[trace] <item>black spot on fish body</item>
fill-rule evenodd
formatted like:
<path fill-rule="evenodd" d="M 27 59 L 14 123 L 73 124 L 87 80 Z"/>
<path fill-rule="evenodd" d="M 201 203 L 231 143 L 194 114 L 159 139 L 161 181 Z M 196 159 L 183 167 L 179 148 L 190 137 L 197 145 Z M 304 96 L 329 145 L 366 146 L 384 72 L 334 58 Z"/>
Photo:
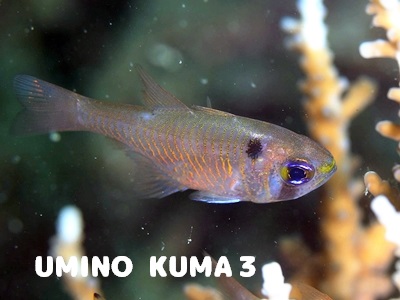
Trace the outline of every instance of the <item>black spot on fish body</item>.
<path fill-rule="evenodd" d="M 248 155 L 248 157 L 254 160 L 258 158 L 258 157 L 262 152 L 262 146 L 261 142 L 259 138 L 254 138 L 250 139 L 247 145 L 247 149 L 246 152 Z"/>

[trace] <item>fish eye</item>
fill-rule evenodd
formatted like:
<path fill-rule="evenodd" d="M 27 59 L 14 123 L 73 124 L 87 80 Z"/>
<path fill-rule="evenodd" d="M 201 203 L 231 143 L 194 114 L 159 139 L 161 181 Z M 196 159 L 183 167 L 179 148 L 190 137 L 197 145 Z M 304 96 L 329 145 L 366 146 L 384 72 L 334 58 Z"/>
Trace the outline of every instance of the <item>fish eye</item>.
<path fill-rule="evenodd" d="M 301 160 L 296 160 L 294 161 L 288 161 L 281 169 L 280 174 L 283 180 L 287 183 L 294 185 L 298 185 L 303 184 L 309 181 L 313 178 L 315 171 L 313 167 L 305 161 Z"/>

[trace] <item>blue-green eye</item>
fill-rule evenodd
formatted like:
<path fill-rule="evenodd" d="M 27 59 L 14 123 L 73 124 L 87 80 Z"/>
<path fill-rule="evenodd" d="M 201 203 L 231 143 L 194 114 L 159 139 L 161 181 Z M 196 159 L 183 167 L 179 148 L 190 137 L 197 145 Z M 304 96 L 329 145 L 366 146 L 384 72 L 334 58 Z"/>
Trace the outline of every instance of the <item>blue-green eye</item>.
<path fill-rule="evenodd" d="M 313 167 L 309 164 L 307 162 L 300 160 L 296 160 L 298 161 L 290 161 L 285 164 L 281 169 L 280 173 L 283 180 L 288 183 L 294 185 L 299 185 L 305 183 L 309 181 L 313 178 L 315 172 Z"/>

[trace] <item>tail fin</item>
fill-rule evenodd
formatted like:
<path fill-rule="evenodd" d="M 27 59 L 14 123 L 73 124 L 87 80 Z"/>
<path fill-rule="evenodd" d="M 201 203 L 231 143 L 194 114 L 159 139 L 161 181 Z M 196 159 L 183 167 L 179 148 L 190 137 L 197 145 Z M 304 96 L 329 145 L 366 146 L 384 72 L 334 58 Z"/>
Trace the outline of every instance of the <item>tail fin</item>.
<path fill-rule="evenodd" d="M 26 135 L 44 133 L 54 131 L 65 131 L 78 130 L 80 126 L 78 118 L 78 113 L 77 104 L 80 99 L 86 98 L 77 94 L 57 86 L 27 75 L 17 75 L 14 80 L 14 88 L 18 99 L 24 108 L 17 116 L 14 121 L 11 132 L 18 135 Z"/>

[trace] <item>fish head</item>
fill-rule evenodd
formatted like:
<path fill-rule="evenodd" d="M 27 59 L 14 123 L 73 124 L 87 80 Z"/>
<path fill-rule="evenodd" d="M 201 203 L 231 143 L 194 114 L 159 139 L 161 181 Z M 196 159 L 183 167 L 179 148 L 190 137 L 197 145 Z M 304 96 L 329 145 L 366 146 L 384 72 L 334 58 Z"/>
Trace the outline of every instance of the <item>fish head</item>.
<path fill-rule="evenodd" d="M 336 163 L 331 153 L 321 145 L 307 137 L 289 131 L 271 148 L 273 149 L 270 154 L 273 158 L 268 166 L 264 166 L 271 171 L 265 173 L 266 178 L 264 180 L 268 182 L 268 196 L 266 202 L 281 201 L 295 199 L 300 197 L 310 192 L 324 184 L 336 171 Z"/>

